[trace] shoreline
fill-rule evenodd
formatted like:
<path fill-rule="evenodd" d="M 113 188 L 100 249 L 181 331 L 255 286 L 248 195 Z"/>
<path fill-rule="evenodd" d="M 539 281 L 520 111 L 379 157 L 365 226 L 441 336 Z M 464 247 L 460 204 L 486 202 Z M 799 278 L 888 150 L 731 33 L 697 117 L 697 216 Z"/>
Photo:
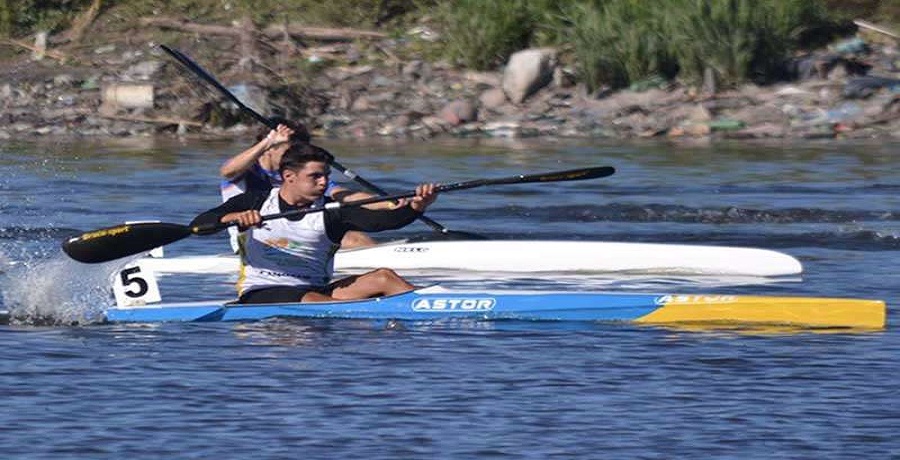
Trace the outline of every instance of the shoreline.
<path fill-rule="evenodd" d="M 629 89 L 589 95 L 550 49 L 524 50 L 514 55 L 504 70 L 495 72 L 468 72 L 445 64 L 395 58 L 402 43 L 381 37 L 365 48 L 355 41 L 330 45 L 329 66 L 307 50 L 303 55 L 304 71 L 268 69 L 278 75 L 291 75 L 301 80 L 283 83 L 259 70 L 265 65 L 259 62 L 250 72 L 240 72 L 206 56 L 215 56 L 215 50 L 181 48 L 204 67 L 211 61 L 220 68 L 209 70 L 245 103 L 264 115 L 279 113 L 305 122 L 315 138 L 427 140 L 441 137 L 472 138 L 541 138 L 617 140 L 666 139 L 700 142 L 721 139 L 900 139 L 900 61 L 896 45 L 882 45 L 850 40 L 840 45 L 852 51 L 822 50 L 803 58 L 808 72 L 795 81 L 766 86 L 749 84 L 730 90 L 698 89 L 651 79 Z M 157 135 L 209 139 L 253 136 L 261 125 L 222 104 L 220 98 L 205 91 L 151 40 L 133 46 L 115 42 L 87 48 L 71 63 L 22 55 L 7 64 L 0 90 L 0 140 L 45 137 L 101 138 Z M 371 52 L 386 58 L 376 64 Z"/>

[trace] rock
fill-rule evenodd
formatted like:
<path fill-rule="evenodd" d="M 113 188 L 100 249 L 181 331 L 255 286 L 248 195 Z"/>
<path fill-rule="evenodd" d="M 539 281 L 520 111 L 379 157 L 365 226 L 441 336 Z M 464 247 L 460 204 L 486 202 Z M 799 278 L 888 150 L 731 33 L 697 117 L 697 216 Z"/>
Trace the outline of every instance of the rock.
<path fill-rule="evenodd" d="M 430 42 L 434 42 L 440 39 L 440 35 L 432 29 L 426 26 L 417 26 L 408 30 L 406 34 L 414 37 L 421 40 Z"/>
<path fill-rule="evenodd" d="M 74 105 L 77 99 L 77 96 L 73 94 L 62 94 L 56 98 L 57 103 L 61 105 L 69 107 Z"/>
<path fill-rule="evenodd" d="M 58 86 L 70 86 L 74 84 L 75 80 L 73 76 L 69 74 L 64 73 L 54 76 L 53 81 L 53 85 Z"/>
<path fill-rule="evenodd" d="M 518 137 L 522 125 L 518 121 L 508 120 L 504 121 L 498 121 L 484 124 L 482 128 L 484 132 L 494 137 Z"/>
<path fill-rule="evenodd" d="M 370 94 L 366 95 L 369 100 L 372 104 L 386 104 L 394 102 L 398 99 L 398 93 L 391 91 L 378 92 L 380 93 Z"/>
<path fill-rule="evenodd" d="M 771 123 L 780 124 L 789 122 L 789 115 L 784 109 L 774 104 L 764 104 L 760 105 L 751 105 L 741 109 L 736 110 L 730 113 L 731 118 L 745 121 L 749 126 L 758 125 L 764 123 Z"/>
<path fill-rule="evenodd" d="M 409 103 L 405 104 L 405 108 L 412 112 L 425 113 L 430 113 L 434 112 L 435 108 L 426 100 L 420 97 L 416 97 L 411 101 Z"/>
<path fill-rule="evenodd" d="M 141 62 L 130 67 L 125 71 L 124 75 L 128 78 L 136 80 L 149 80 L 160 70 L 163 65 L 163 61 L 155 60 L 149 60 Z"/>
<path fill-rule="evenodd" d="M 498 87 L 502 85 L 502 76 L 495 72 L 480 72 L 468 71 L 463 74 L 464 79 L 469 82 L 473 82 L 477 84 L 484 85 L 491 87 Z"/>
<path fill-rule="evenodd" d="M 696 137 L 708 136 L 712 131 L 709 125 L 705 123 L 689 123 L 682 126 L 677 126 L 668 130 L 667 135 L 671 137 L 691 136 Z"/>
<path fill-rule="evenodd" d="M 501 88 L 495 88 L 484 91 L 479 97 L 479 101 L 482 107 L 489 110 L 498 108 L 506 104 L 507 100 L 506 94 Z"/>
<path fill-rule="evenodd" d="M 563 88 L 570 88 L 576 86 L 577 80 L 575 73 L 571 69 L 567 69 L 562 67 L 555 67 L 553 74 L 553 83 L 556 87 Z"/>
<path fill-rule="evenodd" d="M 425 116 L 420 121 L 424 127 L 432 133 L 437 133 L 445 131 L 450 127 L 449 123 L 443 119 L 439 117 L 435 116 Z"/>
<path fill-rule="evenodd" d="M 414 60 L 405 64 L 402 69 L 401 73 L 404 77 L 415 80 L 423 78 L 425 71 L 424 72 L 425 65 L 423 61 L 419 60 Z"/>
<path fill-rule="evenodd" d="M 698 123 L 704 123 L 709 121 L 713 118 L 709 110 L 701 104 L 692 104 L 690 105 L 677 105 L 673 107 L 665 114 L 665 118 L 669 120 L 670 123 L 679 123 L 684 121 Z"/>
<path fill-rule="evenodd" d="M 353 112 L 362 112 L 371 110 L 374 108 L 374 104 L 365 95 L 361 95 L 354 100 L 353 101 L 349 109 Z"/>
<path fill-rule="evenodd" d="M 785 86 L 775 92 L 774 95 L 779 96 L 809 96 L 812 94 L 810 91 L 793 86 Z"/>
<path fill-rule="evenodd" d="M 99 88 L 98 82 L 100 79 L 100 75 L 95 75 L 88 78 L 82 82 L 80 88 L 83 90 L 94 90 Z"/>
<path fill-rule="evenodd" d="M 825 116 L 830 123 L 840 123 L 853 121 L 863 116 L 864 114 L 863 108 L 858 104 L 851 102 L 846 102 L 825 111 Z"/>
<path fill-rule="evenodd" d="M 725 133 L 724 136 L 728 138 L 735 139 L 773 138 L 781 138 L 785 136 L 786 132 L 786 125 L 776 123 L 766 122 L 761 124 L 730 132 Z"/>
<path fill-rule="evenodd" d="M 866 98 L 884 88 L 894 91 L 900 91 L 900 79 L 889 78 L 874 76 L 868 76 L 851 79 L 846 84 L 843 91 L 843 97 L 848 98 Z"/>
<path fill-rule="evenodd" d="M 372 79 L 371 84 L 372 87 L 392 87 L 396 86 L 396 82 L 388 77 L 382 75 L 378 75 Z"/>
<path fill-rule="evenodd" d="M 399 128 L 405 128 L 409 126 L 413 123 L 414 119 L 421 118 L 410 114 L 401 114 L 393 119 L 391 124 Z"/>
<path fill-rule="evenodd" d="M 474 104 L 466 100 L 455 100 L 444 106 L 439 112 L 437 116 L 446 122 L 451 126 L 453 126 L 477 120 L 477 110 Z"/>
<path fill-rule="evenodd" d="M 116 45 L 112 44 L 101 46 L 100 46 L 94 50 L 95 55 L 96 54 L 102 54 L 109 53 L 116 50 Z"/>
<path fill-rule="evenodd" d="M 518 104 L 551 82 L 553 77 L 553 71 L 557 64 L 557 54 L 555 50 L 547 48 L 529 49 L 517 52 L 512 55 L 503 73 L 502 88 L 511 102 Z"/>

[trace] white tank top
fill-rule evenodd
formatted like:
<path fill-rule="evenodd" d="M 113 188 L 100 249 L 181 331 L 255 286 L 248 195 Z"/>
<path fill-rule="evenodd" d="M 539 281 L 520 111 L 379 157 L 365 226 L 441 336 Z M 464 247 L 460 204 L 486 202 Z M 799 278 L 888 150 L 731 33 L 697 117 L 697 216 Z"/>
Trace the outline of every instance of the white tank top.
<path fill-rule="evenodd" d="M 220 191 L 223 203 L 227 201 L 231 198 L 240 194 L 250 191 L 257 191 L 267 183 L 267 188 L 280 186 L 282 182 L 281 177 L 279 172 L 265 169 L 257 162 L 236 181 L 222 180 L 220 184 Z M 239 236 L 238 230 L 236 226 L 231 226 L 227 229 L 229 236 L 229 241 L 233 252 L 238 253 L 240 249 Z M 339 185 L 330 179 L 324 195 L 330 197 L 334 190 Z M 250 181 L 248 176 L 252 176 Z"/>
<path fill-rule="evenodd" d="M 241 234 L 241 269 L 237 286 L 240 294 L 260 288 L 286 285 L 316 288 L 323 287 L 329 283 L 333 274 L 333 257 L 339 245 L 333 243 L 327 236 L 323 211 L 304 215 L 301 220 L 275 219 L 264 222 L 263 226 L 250 228 Z M 279 213 L 279 188 L 273 188 L 259 211 L 263 215 Z M 320 198 L 311 206 L 324 207 L 325 198 Z"/>

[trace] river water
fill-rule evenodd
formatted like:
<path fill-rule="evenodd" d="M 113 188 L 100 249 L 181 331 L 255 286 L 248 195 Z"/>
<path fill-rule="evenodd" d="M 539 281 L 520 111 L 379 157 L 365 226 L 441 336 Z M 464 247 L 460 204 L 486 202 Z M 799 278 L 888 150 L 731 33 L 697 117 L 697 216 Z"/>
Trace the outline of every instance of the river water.
<path fill-rule="evenodd" d="M 765 247 L 791 254 L 805 264 L 803 277 L 776 280 L 594 275 L 536 276 L 407 273 L 419 285 L 436 279 L 456 285 L 543 289 L 616 289 L 875 298 L 889 302 L 888 326 L 884 331 L 820 333 L 784 330 L 696 330 L 616 324 L 486 323 L 405 324 L 357 321 L 272 321 L 238 324 L 107 325 L 91 322 L 109 300 L 109 265 L 78 265 L 61 254 L 59 242 L 83 231 L 141 218 L 183 223 L 218 202 L 216 171 L 224 156 L 245 146 L 229 142 L 178 142 L 147 139 L 127 139 L 98 142 L 6 142 L 0 146 L 0 304 L 20 318 L 0 328 L 1 451 L 6 458 L 477 458 L 897 458 L 900 454 L 900 371 L 900 335 L 895 327 L 900 299 L 900 156 L 897 143 L 727 144 L 684 146 L 584 142 L 456 141 L 390 144 L 322 141 L 343 163 L 389 191 L 405 191 L 420 181 L 448 182 L 599 165 L 616 166 L 616 175 L 595 181 L 485 188 L 441 196 L 428 215 L 448 227 L 503 239 L 556 239 L 665 242 Z M 164 300 L 195 300 L 233 296 L 231 277 L 187 274 L 159 279 Z M 225 236 L 191 238 L 166 247 L 167 256 L 224 252 Z M 428 227 L 415 224 L 384 238 L 422 234 Z"/>

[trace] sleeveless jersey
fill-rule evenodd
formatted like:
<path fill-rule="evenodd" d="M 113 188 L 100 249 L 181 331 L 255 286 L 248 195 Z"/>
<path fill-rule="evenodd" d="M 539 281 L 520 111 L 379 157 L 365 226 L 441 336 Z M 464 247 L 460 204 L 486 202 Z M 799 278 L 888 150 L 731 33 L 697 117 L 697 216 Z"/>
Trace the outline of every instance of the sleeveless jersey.
<path fill-rule="evenodd" d="M 248 291 L 265 287 L 289 285 L 293 286 L 317 288 L 323 287 L 329 283 L 333 274 L 333 256 L 339 246 L 328 238 L 325 227 L 324 213 L 318 212 L 305 215 L 301 220 L 277 219 L 264 222 L 263 227 L 252 227 L 241 234 L 240 241 L 241 270 L 238 282 L 238 290 L 241 295 Z M 278 188 L 273 188 L 260 209 L 261 215 L 280 213 Z M 312 207 L 323 207 L 326 200 L 324 197 L 313 203 Z"/>
<path fill-rule="evenodd" d="M 270 190 L 274 187 L 278 187 L 282 184 L 282 179 L 279 172 L 265 169 L 257 161 L 252 167 L 243 174 L 232 180 L 223 180 L 220 185 L 220 190 L 223 202 L 227 201 L 231 198 L 247 191 L 266 191 Z M 228 228 L 230 242 L 233 252 L 237 253 L 239 249 L 238 232 L 237 228 L 232 226 Z M 324 196 L 330 196 L 337 184 L 329 179 L 328 185 Z"/>

